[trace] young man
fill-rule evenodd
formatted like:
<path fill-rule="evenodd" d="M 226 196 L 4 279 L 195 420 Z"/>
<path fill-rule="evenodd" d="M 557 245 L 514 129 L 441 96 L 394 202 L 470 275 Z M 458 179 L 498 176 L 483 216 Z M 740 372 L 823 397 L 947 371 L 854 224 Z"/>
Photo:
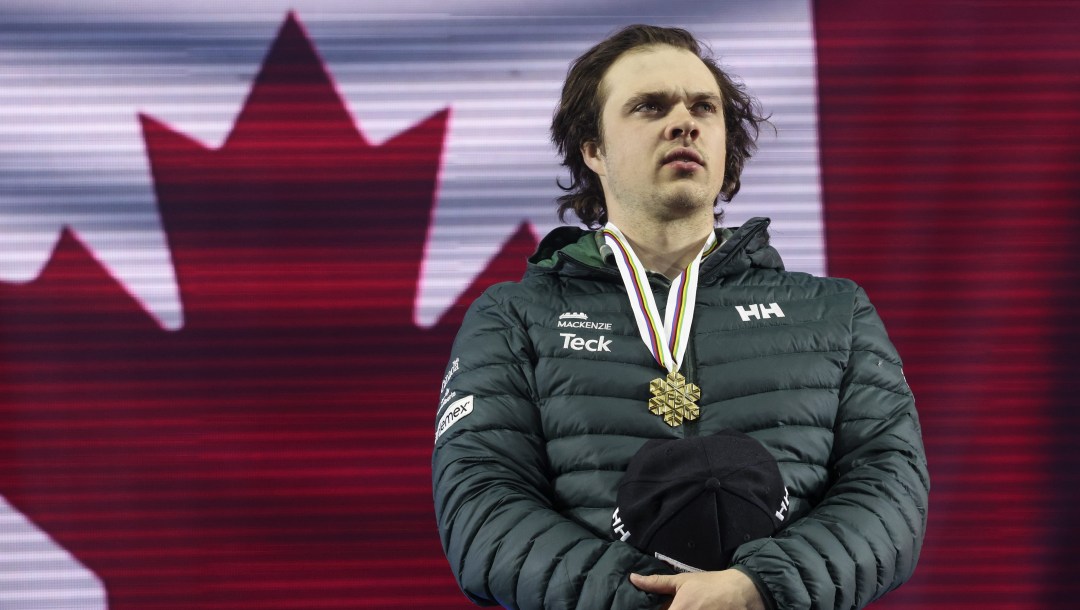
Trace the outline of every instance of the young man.
<path fill-rule="evenodd" d="M 864 292 L 851 281 L 788 273 L 767 240 L 767 219 L 754 219 L 737 230 L 714 229 L 716 204 L 735 195 L 761 119 L 752 100 L 706 56 L 692 36 L 680 29 L 630 26 L 597 45 L 572 64 L 551 131 L 573 179 L 560 203 L 597 232 L 562 226 L 543 239 L 521 283 L 492 286 L 472 307 L 457 338 L 443 383 L 433 460 L 435 507 L 445 553 L 464 592 L 477 603 L 527 608 L 789 608 L 860 608 L 904 582 L 914 570 L 925 529 L 929 483 L 917 414 L 896 353 Z M 611 533 L 617 486 L 631 458 L 648 439 L 710 435 L 726 429 L 743 431 L 762 443 L 777 460 L 790 496 L 782 527 L 773 537 L 743 542 L 726 571 L 681 573 Z"/>

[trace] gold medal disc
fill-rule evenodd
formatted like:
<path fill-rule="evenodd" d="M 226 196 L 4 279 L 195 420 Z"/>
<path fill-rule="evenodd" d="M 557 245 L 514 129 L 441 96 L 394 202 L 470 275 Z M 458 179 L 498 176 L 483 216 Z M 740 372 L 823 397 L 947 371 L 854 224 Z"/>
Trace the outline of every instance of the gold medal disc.
<path fill-rule="evenodd" d="M 649 401 L 649 410 L 654 414 L 662 417 L 669 426 L 674 427 L 681 425 L 684 420 L 696 420 L 699 415 L 699 408 L 695 401 L 700 399 L 701 393 L 700 388 L 694 384 L 687 382 L 683 375 L 676 371 L 668 374 L 666 378 L 657 378 L 650 383 L 650 392 L 654 395 Z"/>

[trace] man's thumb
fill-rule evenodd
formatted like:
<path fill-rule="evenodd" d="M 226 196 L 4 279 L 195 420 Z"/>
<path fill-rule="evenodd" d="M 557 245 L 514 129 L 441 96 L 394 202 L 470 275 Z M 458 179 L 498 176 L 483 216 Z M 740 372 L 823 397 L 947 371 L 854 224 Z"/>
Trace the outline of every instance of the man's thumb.
<path fill-rule="evenodd" d="M 663 575 L 657 574 L 645 576 L 633 573 L 630 576 L 630 580 L 633 585 L 642 590 L 653 593 L 670 595 L 674 595 L 677 589 L 678 577 L 674 575 Z"/>

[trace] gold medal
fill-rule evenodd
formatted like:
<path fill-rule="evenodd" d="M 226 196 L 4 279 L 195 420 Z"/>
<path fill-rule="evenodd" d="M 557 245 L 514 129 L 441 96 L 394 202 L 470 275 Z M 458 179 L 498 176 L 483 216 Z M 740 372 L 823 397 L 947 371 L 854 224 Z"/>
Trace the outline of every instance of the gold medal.
<path fill-rule="evenodd" d="M 650 390 L 653 396 L 648 403 L 649 411 L 661 417 L 671 427 L 679 426 L 686 420 L 696 420 L 699 416 L 700 388 L 686 380 L 679 370 L 688 344 L 695 305 L 699 269 L 701 261 L 720 245 L 714 233 L 710 232 L 699 254 L 670 285 L 665 316 L 660 316 L 644 267 L 621 232 L 610 221 L 602 231 L 615 257 L 643 343 L 657 362 L 669 375 L 651 381 Z"/>
<path fill-rule="evenodd" d="M 682 374 L 676 371 L 668 374 L 666 378 L 657 378 L 650 383 L 650 392 L 654 395 L 649 401 L 649 410 L 653 413 L 662 417 L 669 426 L 674 427 L 682 424 L 684 420 L 694 420 L 698 418 L 699 408 L 696 402 L 701 396 L 700 388 L 692 383 L 688 383 Z"/>

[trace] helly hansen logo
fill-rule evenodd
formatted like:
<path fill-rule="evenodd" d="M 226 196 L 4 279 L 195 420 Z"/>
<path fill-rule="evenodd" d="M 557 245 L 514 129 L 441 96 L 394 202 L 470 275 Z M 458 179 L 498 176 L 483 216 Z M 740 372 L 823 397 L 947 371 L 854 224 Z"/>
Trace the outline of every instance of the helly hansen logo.
<path fill-rule="evenodd" d="M 785 314 L 777 303 L 771 303 L 767 305 L 763 304 L 754 304 L 747 306 L 735 306 L 735 307 L 744 323 L 753 319 L 757 320 L 768 319 L 773 317 L 784 318 Z"/>
<path fill-rule="evenodd" d="M 785 485 L 784 492 L 784 496 L 781 502 L 780 509 L 775 512 L 776 518 L 781 522 L 785 520 L 790 505 L 789 502 L 789 497 L 788 490 Z"/>
<path fill-rule="evenodd" d="M 619 536 L 619 539 L 624 542 L 632 535 L 626 528 L 619 515 L 619 508 L 616 507 L 613 514 L 613 523 L 612 525 L 614 533 Z"/>
<path fill-rule="evenodd" d="M 606 340 L 602 334 L 598 339 L 587 340 L 572 333 L 560 333 L 560 336 L 564 338 L 564 343 L 563 348 L 578 351 L 584 350 L 591 352 L 611 352 L 610 348 L 611 340 Z"/>

